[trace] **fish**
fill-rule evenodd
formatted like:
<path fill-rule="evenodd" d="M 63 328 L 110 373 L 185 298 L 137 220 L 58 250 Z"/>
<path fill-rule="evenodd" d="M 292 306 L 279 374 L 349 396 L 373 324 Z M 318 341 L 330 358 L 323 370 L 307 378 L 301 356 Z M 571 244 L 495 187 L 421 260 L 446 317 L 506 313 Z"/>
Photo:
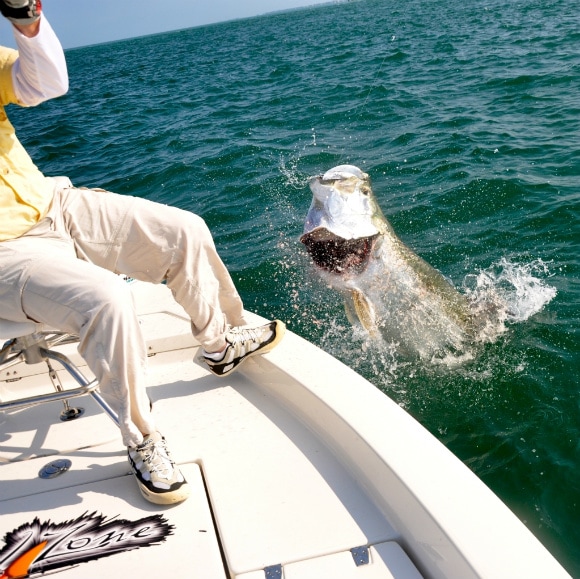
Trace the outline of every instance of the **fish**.
<path fill-rule="evenodd" d="M 399 238 L 382 211 L 372 188 L 369 175 L 354 165 L 339 165 L 309 180 L 312 201 L 306 217 L 300 241 L 305 247 L 316 270 L 326 284 L 343 295 L 347 318 L 355 327 L 362 327 L 370 337 L 395 344 L 398 352 L 407 356 L 431 359 L 461 354 L 476 337 L 478 323 L 475 311 L 467 296 L 458 291 L 447 278 L 418 255 Z"/>

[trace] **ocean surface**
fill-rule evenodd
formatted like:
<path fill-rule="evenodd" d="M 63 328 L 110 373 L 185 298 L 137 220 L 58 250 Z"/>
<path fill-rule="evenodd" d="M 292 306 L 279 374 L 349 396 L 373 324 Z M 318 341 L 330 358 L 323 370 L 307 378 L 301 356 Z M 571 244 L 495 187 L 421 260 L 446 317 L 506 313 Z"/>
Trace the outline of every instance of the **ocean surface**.
<path fill-rule="evenodd" d="M 318 345 L 357 370 L 406 409 L 490 486 L 575 577 L 580 577 L 580 308 L 580 12 L 574 0 L 540 0 L 467 2 L 362 0 L 327 5 L 66 51 L 71 81 L 69 94 L 31 109 L 9 108 L 9 115 L 38 166 L 48 175 L 68 175 L 77 186 L 93 186 L 173 204 L 204 216 L 249 311 L 286 320 L 290 329 Z M 502 293 L 514 313 L 495 338 L 462 363 L 445 365 L 405 360 L 393 347 L 378 347 L 350 327 L 339 296 L 319 280 L 299 239 L 311 198 L 307 179 L 340 163 L 354 163 L 370 174 L 381 208 L 402 240 L 467 294 L 486 286 Z"/>

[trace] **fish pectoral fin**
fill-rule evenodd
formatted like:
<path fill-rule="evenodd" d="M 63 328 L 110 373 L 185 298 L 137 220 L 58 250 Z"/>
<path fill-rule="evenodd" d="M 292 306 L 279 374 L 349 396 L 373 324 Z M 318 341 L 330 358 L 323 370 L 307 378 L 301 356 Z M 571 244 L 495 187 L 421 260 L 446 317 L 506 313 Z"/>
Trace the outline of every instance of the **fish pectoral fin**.
<path fill-rule="evenodd" d="M 347 318 L 351 325 L 358 325 L 359 321 L 358 317 L 354 308 L 354 305 L 351 299 L 347 298 L 344 302 L 345 311 Z"/>
<path fill-rule="evenodd" d="M 372 337 L 377 337 L 379 333 L 374 306 L 372 304 L 360 290 L 351 290 L 350 296 L 351 300 L 351 306 L 363 327 Z M 349 312 L 347 308 L 347 317 Z"/>

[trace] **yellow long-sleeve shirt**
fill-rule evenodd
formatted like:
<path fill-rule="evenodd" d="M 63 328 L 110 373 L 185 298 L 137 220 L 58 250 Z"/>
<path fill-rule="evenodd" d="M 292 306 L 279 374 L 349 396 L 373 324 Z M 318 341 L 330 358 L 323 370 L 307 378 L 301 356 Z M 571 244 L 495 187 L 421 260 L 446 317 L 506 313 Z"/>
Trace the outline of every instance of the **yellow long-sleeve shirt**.
<path fill-rule="evenodd" d="M 10 103 L 20 104 L 13 87 L 12 68 L 18 56 L 18 51 L 0 46 L 0 241 L 16 238 L 24 234 L 46 215 L 54 194 L 54 183 L 52 179 L 45 177 L 35 165 L 26 151 L 16 137 L 15 131 L 6 114 L 5 106 Z"/>

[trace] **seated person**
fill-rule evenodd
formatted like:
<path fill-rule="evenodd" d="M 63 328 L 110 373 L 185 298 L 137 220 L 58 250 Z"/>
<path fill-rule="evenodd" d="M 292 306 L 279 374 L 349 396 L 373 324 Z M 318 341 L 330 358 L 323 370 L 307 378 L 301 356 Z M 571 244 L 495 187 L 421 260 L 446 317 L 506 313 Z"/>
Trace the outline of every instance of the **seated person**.
<path fill-rule="evenodd" d="M 168 504 L 187 499 L 189 486 L 171 458 L 164 438 L 157 430 L 145 389 L 146 350 L 129 287 L 117 273 L 151 283 L 165 282 L 190 317 L 193 335 L 203 347 L 203 357 L 210 371 L 219 376 L 226 376 L 248 357 L 270 351 L 283 337 L 284 324 L 276 320 L 258 327 L 245 327 L 242 301 L 225 266 L 218 255 L 211 235 L 203 219 L 192 213 L 139 198 L 96 190 L 75 188 L 67 178 L 48 178 L 36 167 L 17 138 L 3 107 L 9 103 L 30 106 L 67 93 L 68 79 L 64 53 L 37 0 L 0 0 L 0 12 L 13 23 L 18 51 L 0 46 L 0 318 L 17 322 L 33 320 L 79 336 L 79 351 L 99 382 L 101 394 L 118 414 L 122 440 L 128 448 L 129 460 L 143 496 L 153 503 Z"/>

